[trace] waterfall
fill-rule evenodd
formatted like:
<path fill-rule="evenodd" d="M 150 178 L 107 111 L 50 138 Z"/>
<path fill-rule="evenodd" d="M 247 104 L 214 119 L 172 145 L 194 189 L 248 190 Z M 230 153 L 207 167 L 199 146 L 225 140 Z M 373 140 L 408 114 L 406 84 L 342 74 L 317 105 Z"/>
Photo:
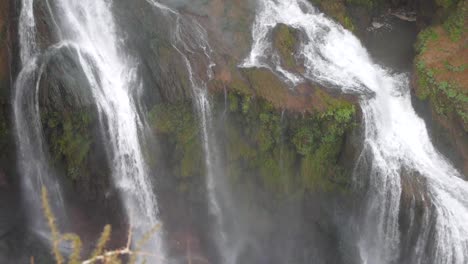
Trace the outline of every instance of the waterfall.
<path fill-rule="evenodd" d="M 48 166 L 45 154 L 43 150 L 42 129 L 40 125 L 39 106 L 37 102 L 38 86 L 30 85 L 30 79 L 39 78 L 44 64 L 37 63 L 37 57 L 53 49 L 63 48 L 73 50 L 77 55 L 77 62 L 81 67 L 89 84 L 92 95 L 98 110 L 102 138 L 106 142 L 108 157 L 111 165 L 113 182 L 120 192 L 126 211 L 129 223 L 132 227 L 136 241 L 153 228 L 161 223 L 158 217 L 158 208 L 151 181 L 148 176 L 148 170 L 142 152 L 141 143 L 144 139 L 140 136 L 145 124 L 144 117 L 138 113 L 134 95 L 136 90 L 140 89 L 141 83 L 138 78 L 136 63 L 126 53 L 121 44 L 123 42 L 117 31 L 112 14 L 110 1 L 101 0 L 57 0 L 52 2 L 53 9 L 56 14 L 54 22 L 55 30 L 58 34 L 59 43 L 49 47 L 41 54 L 34 42 L 35 24 L 34 26 L 33 0 L 24 0 L 20 20 L 21 57 L 24 68 L 17 79 L 15 102 L 15 118 L 22 159 L 23 175 L 28 182 L 35 177 L 31 171 L 43 172 Z M 160 231 L 151 242 L 147 249 L 164 259 Z M 56 185 L 45 182 L 54 180 L 51 174 L 40 173 L 39 181 L 49 188 Z M 26 108 L 27 112 L 21 109 Z"/>
<path fill-rule="evenodd" d="M 228 235 L 226 232 L 226 222 L 225 218 L 226 212 L 223 211 L 229 201 L 228 194 L 224 189 L 223 178 L 223 173 L 220 162 L 220 155 L 214 131 L 212 107 L 209 96 L 207 82 L 213 78 L 213 74 L 212 69 L 215 65 L 212 58 L 213 52 L 208 41 L 207 32 L 196 20 L 184 17 L 176 11 L 158 2 L 151 0 L 146 0 L 152 5 L 159 9 L 169 20 L 172 26 L 171 30 L 172 46 L 181 56 L 185 63 L 192 91 L 194 106 L 200 122 L 201 138 L 204 153 L 206 174 L 206 185 L 209 203 L 209 210 L 216 220 L 213 229 L 215 236 L 216 243 L 223 259 L 223 263 L 234 263 L 231 259 L 234 257 L 228 245 Z"/>
<path fill-rule="evenodd" d="M 40 115 L 39 102 L 39 85 L 44 66 L 40 61 L 40 54 L 37 42 L 37 36 L 35 19 L 33 11 L 33 0 L 23 0 L 21 7 L 21 11 L 19 19 L 19 38 L 21 70 L 16 80 L 13 101 L 14 122 L 16 133 L 16 137 L 18 148 L 18 164 L 20 173 L 23 175 L 22 186 L 22 192 L 26 195 L 25 202 L 28 207 L 29 216 L 31 228 L 36 232 L 43 236 L 47 235 L 47 229 L 41 208 L 41 190 L 42 186 L 47 187 L 49 193 L 51 204 L 59 219 L 59 223 L 65 222 L 63 213 L 64 209 L 62 195 L 60 186 L 54 176 L 54 171 L 50 168 L 48 154 L 46 150 Z"/>
<path fill-rule="evenodd" d="M 305 79 L 327 86 L 336 87 L 344 93 L 354 93 L 361 94 L 360 104 L 362 109 L 365 133 L 364 148 L 364 156 L 370 156 L 369 175 L 355 175 L 355 179 L 364 178 L 368 179 L 368 189 L 366 195 L 365 213 L 362 220 L 358 243 L 362 263 L 397 263 L 400 257 L 401 237 L 398 223 L 402 190 L 401 171 L 406 170 L 417 171 L 425 184 L 426 202 L 415 245 L 412 245 L 412 263 L 462 264 L 468 262 L 468 184 L 456 170 L 432 145 L 425 123 L 416 114 L 411 104 L 408 76 L 404 74 L 396 74 L 374 63 L 357 38 L 348 31 L 319 12 L 307 0 L 259 0 L 260 4 L 253 27 L 253 42 L 250 54 L 240 67 L 263 67 L 271 70 L 289 83 L 295 84 Z M 274 27 L 281 23 L 304 32 L 306 38 L 302 42 L 295 56 L 304 60 L 305 74 L 290 73 L 280 66 L 270 39 Z"/>

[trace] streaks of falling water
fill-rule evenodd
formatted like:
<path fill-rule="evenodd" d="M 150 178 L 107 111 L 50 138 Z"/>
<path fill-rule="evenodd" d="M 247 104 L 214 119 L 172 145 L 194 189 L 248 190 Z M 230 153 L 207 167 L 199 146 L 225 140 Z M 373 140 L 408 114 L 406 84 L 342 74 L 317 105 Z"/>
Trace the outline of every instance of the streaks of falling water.
<path fill-rule="evenodd" d="M 28 210 L 31 228 L 40 234 L 45 236 L 47 232 L 47 227 L 43 220 L 40 200 L 41 190 L 42 186 L 46 187 L 49 193 L 51 204 L 59 219 L 59 223 L 64 223 L 64 208 L 60 185 L 54 177 L 54 172 L 49 166 L 48 154 L 45 150 L 45 143 L 42 128 L 39 105 L 39 85 L 44 66 L 40 61 L 39 49 L 36 40 L 37 36 L 35 19 L 33 11 L 33 0 L 23 0 L 21 7 L 21 11 L 19 19 L 19 35 L 21 70 L 15 82 L 15 88 L 13 100 L 14 126 L 15 125 L 18 150 L 18 162 L 19 170 L 23 178 L 22 183 L 23 193 L 26 194 L 25 200 Z"/>
<path fill-rule="evenodd" d="M 373 63 L 367 52 L 356 37 L 331 20 L 320 13 L 305 0 L 260 0 L 260 7 L 253 28 L 253 44 L 250 54 L 241 66 L 246 67 L 267 67 L 293 82 L 302 77 L 322 84 L 340 88 L 344 92 L 355 92 L 367 95 L 369 89 L 376 95 L 371 98 L 362 98 L 361 105 L 365 129 L 365 149 L 372 158 L 367 196 L 366 214 L 361 224 L 362 230 L 358 245 L 363 263 L 394 263 L 399 259 L 400 235 L 398 221 L 402 191 L 400 173 L 404 167 L 419 172 L 426 181 L 426 190 L 430 205 L 424 210 L 433 212 L 423 214 L 419 235 L 412 256 L 414 263 L 427 263 L 461 264 L 468 262 L 468 184 L 446 159 L 437 152 L 431 142 L 424 122 L 417 115 L 411 105 L 408 76 L 394 74 Z M 274 27 L 280 22 L 304 32 L 308 38 L 300 45 L 297 55 L 303 58 L 306 71 L 302 76 L 293 76 L 292 73 L 285 74 L 269 51 L 273 50 L 269 38 Z M 433 232 L 432 241 L 421 242 L 428 239 L 428 232 Z M 427 220 L 430 214 L 434 219 Z"/>
<path fill-rule="evenodd" d="M 213 76 L 212 69 L 215 65 L 212 59 L 212 49 L 209 44 L 206 31 L 197 21 L 183 16 L 176 11 L 160 3 L 153 0 L 146 1 L 164 13 L 169 20 L 172 27 L 172 43 L 173 47 L 182 57 L 186 65 L 193 96 L 195 109 L 201 124 L 201 132 L 203 148 L 205 156 L 206 182 L 210 210 L 215 218 L 215 223 L 214 227 L 215 239 L 223 259 L 223 263 L 235 263 L 230 259 L 235 258 L 228 245 L 228 236 L 225 229 L 225 213 L 223 209 L 229 201 L 228 193 L 220 190 L 223 186 L 222 172 L 220 164 L 218 147 L 214 133 L 212 107 L 209 97 L 209 93 L 207 83 Z M 206 72 L 206 76 L 198 77 L 197 72 Z M 204 71 L 202 67 L 207 67 Z"/>
<path fill-rule="evenodd" d="M 121 193 L 128 219 L 134 230 L 134 234 L 137 238 L 155 226 L 160 224 L 157 205 L 151 182 L 147 174 L 147 168 L 142 154 L 139 135 L 144 122 L 137 112 L 132 93 L 139 85 L 135 66 L 120 45 L 121 41 L 116 30 L 109 1 L 101 0 L 56 0 L 53 5 L 47 4 L 52 17 L 52 5 L 57 14 L 53 19 L 60 39 L 59 45 L 75 50 L 78 55 L 77 59 L 85 74 L 99 112 L 102 134 L 107 143 L 108 156 L 111 164 L 114 183 Z M 38 57 L 42 56 L 36 45 L 36 28 L 32 0 L 23 0 L 19 28 L 23 69 L 16 82 L 15 106 L 15 118 L 23 170 L 27 183 L 33 177 L 32 173 L 38 174 L 35 192 L 40 185 L 59 187 L 48 170 L 47 156 L 43 150 L 43 139 L 38 100 L 38 85 L 44 64 L 38 63 Z M 164 259 L 160 234 L 154 237 L 147 249 Z M 55 45 L 46 50 L 53 49 Z"/>
<path fill-rule="evenodd" d="M 62 32 L 62 41 L 72 42 L 77 51 L 80 64 L 90 84 L 92 93 L 98 108 L 101 125 L 102 134 L 107 142 L 109 156 L 112 166 L 112 174 L 114 182 L 121 194 L 130 223 L 134 227 L 135 235 L 140 236 L 153 227 L 160 224 L 158 217 L 158 208 L 151 181 L 148 177 L 146 164 L 142 153 L 139 136 L 143 125 L 142 117 L 138 114 L 133 96 L 133 92 L 138 89 L 140 84 L 137 77 L 136 68 L 131 58 L 125 56 L 125 52 L 119 44 L 121 42 L 116 29 L 109 2 L 102 0 L 59 0 L 57 4 L 60 15 L 60 32 Z M 148 249 L 164 258 L 160 233 L 156 235 Z"/>

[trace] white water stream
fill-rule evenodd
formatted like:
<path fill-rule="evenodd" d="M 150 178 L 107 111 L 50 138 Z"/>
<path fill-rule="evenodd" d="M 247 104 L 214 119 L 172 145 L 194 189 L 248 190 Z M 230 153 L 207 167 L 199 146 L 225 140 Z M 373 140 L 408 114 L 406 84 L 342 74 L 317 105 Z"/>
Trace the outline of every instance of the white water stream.
<path fill-rule="evenodd" d="M 292 85 L 308 80 L 340 89 L 344 93 L 362 94 L 361 103 L 365 133 L 364 151 L 371 156 L 370 175 L 355 175 L 356 181 L 368 177 L 369 187 L 365 212 L 361 225 L 358 246 L 362 263 L 371 264 L 399 263 L 402 238 L 399 223 L 402 189 L 401 171 L 406 170 L 417 171 L 422 176 L 425 196 L 428 200 L 420 223 L 411 223 L 412 229 L 419 225 L 419 232 L 411 258 L 413 263 L 463 264 L 468 262 L 468 184 L 446 159 L 433 147 L 423 120 L 417 116 L 411 104 L 408 75 L 396 74 L 374 63 L 365 49 L 354 35 L 319 12 L 305 0 L 258 0 L 260 5 L 253 27 L 253 43 L 251 52 L 241 67 L 267 67 Z M 25 193 L 32 209 L 32 219 L 40 219 L 40 186 L 45 185 L 49 190 L 56 211 L 64 212 L 60 187 L 49 164 L 48 154 L 45 150 L 39 107 L 39 85 L 44 64 L 40 57 L 51 49 L 67 48 L 75 50 L 98 108 L 103 138 L 106 142 L 114 183 L 121 193 L 128 218 L 138 237 L 159 223 L 157 203 L 142 152 L 143 117 L 138 113 L 134 93 L 140 86 L 135 61 L 126 54 L 112 15 L 110 0 L 56 0 L 48 7 L 56 13 L 55 27 L 60 42 L 42 51 L 36 43 L 36 26 L 32 0 L 23 0 L 19 23 L 21 71 L 15 83 L 14 114 L 19 150 L 20 169 L 24 179 Z M 194 105 L 200 120 L 201 136 L 205 157 L 207 190 L 211 213 L 216 217 L 215 233 L 218 245 L 225 263 L 235 263 L 235 248 L 231 242 L 233 234 L 226 232 L 223 208 L 230 208 L 230 200 L 220 188 L 221 169 L 212 121 L 213 115 L 206 82 L 212 77 L 212 51 L 207 39 L 207 33 L 200 24 L 153 0 L 147 1 L 167 15 L 173 26 L 172 44 L 185 61 L 193 93 Z M 306 70 L 304 74 L 289 72 L 279 64 L 279 58 L 272 45 L 271 38 L 274 27 L 281 23 L 300 30 L 306 38 L 301 43 L 296 56 L 303 59 Z M 151 242 L 151 251 L 165 258 L 160 233 Z M 206 72 L 206 78 L 201 76 L 200 72 Z"/>
<path fill-rule="evenodd" d="M 21 66 L 21 70 L 15 82 L 15 87 L 13 99 L 13 109 L 17 143 L 18 147 L 18 159 L 19 171 L 23 175 L 22 186 L 23 193 L 28 194 L 25 198 L 25 202 L 29 208 L 30 220 L 32 229 L 43 236 L 47 236 L 47 227 L 43 215 L 40 199 L 42 186 L 46 186 L 49 193 L 49 199 L 52 207 L 61 221 L 59 223 L 65 223 L 63 199 L 60 186 L 55 177 L 53 169 L 49 165 L 49 156 L 45 144 L 41 121 L 39 106 L 39 85 L 44 66 L 39 61 L 40 54 L 37 42 L 36 22 L 33 11 L 33 0 L 24 0 L 21 4 L 21 11 L 18 24 L 19 28 L 19 39 Z"/>
<path fill-rule="evenodd" d="M 54 21 L 60 42 L 47 49 L 69 48 L 76 51 L 78 62 L 82 68 L 90 85 L 90 89 L 98 109 L 102 132 L 111 165 L 113 181 L 120 192 L 129 222 L 133 229 L 136 241 L 156 225 L 160 225 L 157 204 L 152 185 L 147 173 L 147 167 L 142 153 L 140 136 L 144 123 L 136 108 L 133 96 L 140 86 L 134 61 L 126 53 L 122 46 L 123 39 L 119 35 L 115 25 L 110 2 L 105 0 L 55 0 L 48 6 L 57 12 Z M 23 172 L 26 182 L 35 181 L 33 171 L 42 172 L 39 166 L 48 167 L 42 144 L 42 128 L 40 122 L 37 80 L 36 87 L 25 81 L 29 78 L 40 78 L 44 65 L 38 66 L 36 61 L 40 53 L 35 42 L 36 26 L 34 22 L 33 0 L 23 0 L 19 31 L 20 29 L 21 56 L 23 68 L 17 80 L 15 102 L 15 118 L 21 152 L 23 156 Z M 147 248 L 159 257 L 164 258 L 161 239 L 161 231 L 154 236 Z M 49 188 L 57 186 L 44 181 L 54 182 L 52 175 L 45 176 L 41 173 L 38 178 L 40 183 L 30 190 L 32 195 L 38 195 L 42 184 Z M 35 99 L 25 96 L 35 90 Z"/>
<path fill-rule="evenodd" d="M 260 6 L 253 27 L 253 46 L 242 67 L 266 67 L 291 83 L 297 83 L 304 79 L 320 83 L 325 86 L 338 87 L 342 92 L 362 94 L 361 105 L 365 130 L 365 144 L 364 151 L 370 152 L 373 158 L 370 170 L 366 214 L 361 224 L 362 230 L 358 246 L 363 264 L 398 263 L 401 236 L 398 222 L 402 189 L 400 174 L 402 169 L 414 170 L 421 174 L 426 184 L 425 191 L 430 200 L 426 209 L 435 218 L 431 221 L 423 221 L 419 238 L 412 257 L 414 263 L 461 264 L 468 263 L 468 184 L 444 157 L 438 153 L 432 144 L 424 122 L 415 112 L 411 104 L 408 76 L 394 73 L 374 63 L 365 49 L 354 35 L 318 11 L 305 0 L 259 0 Z M 287 71 L 280 66 L 272 46 L 271 37 L 274 27 L 281 23 L 304 32 L 306 40 L 301 43 L 296 56 L 303 58 L 306 71 L 302 76 Z M 430 232 L 434 235 L 430 238 L 426 235 Z M 354 175 L 358 178 L 364 175 Z"/>
<path fill-rule="evenodd" d="M 206 175 L 206 186 L 210 212 L 214 217 L 215 222 L 213 228 L 214 238 L 223 259 L 223 263 L 231 263 L 230 259 L 234 258 L 233 252 L 228 245 L 228 236 L 225 229 L 225 213 L 223 209 L 229 201 L 227 192 L 223 192 L 223 173 L 220 163 L 220 158 L 216 136 L 214 132 L 212 108 L 209 96 L 207 82 L 213 78 L 213 74 L 212 69 L 215 65 L 212 58 L 213 52 L 208 40 L 207 32 L 196 20 L 183 16 L 178 12 L 154 0 L 147 0 L 148 3 L 161 10 L 165 15 L 171 25 L 171 38 L 173 48 L 180 54 L 186 65 L 188 76 L 192 90 L 194 106 L 200 122 L 201 138 L 204 152 L 204 156 Z M 205 77 L 202 73 L 206 73 Z"/>

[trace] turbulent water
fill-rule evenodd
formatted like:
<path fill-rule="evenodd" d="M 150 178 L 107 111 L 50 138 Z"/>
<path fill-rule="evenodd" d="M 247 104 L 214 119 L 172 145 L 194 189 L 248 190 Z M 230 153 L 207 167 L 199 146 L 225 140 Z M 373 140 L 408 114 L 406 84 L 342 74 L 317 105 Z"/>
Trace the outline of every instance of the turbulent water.
<path fill-rule="evenodd" d="M 365 144 L 362 156 L 370 156 L 371 160 L 368 178 L 369 188 L 366 195 L 367 202 L 364 215 L 361 221 L 361 233 L 358 244 L 362 263 L 399 263 L 400 259 L 401 234 L 399 228 L 400 201 L 403 187 L 401 177 L 403 170 L 415 171 L 422 176 L 414 176 L 413 181 L 422 180 L 424 189 L 424 212 L 410 258 L 409 263 L 467 263 L 468 257 L 468 184 L 446 159 L 438 153 L 431 143 L 425 124 L 416 114 L 411 104 L 408 77 L 401 74 L 396 74 L 374 63 L 357 38 L 337 24 L 319 12 L 305 0 L 262 0 L 253 27 L 253 45 L 249 56 L 241 66 L 246 67 L 267 67 L 289 82 L 295 84 L 305 80 L 310 80 L 328 86 L 336 87 L 345 93 L 356 93 L 364 95 L 360 100 L 365 128 Z M 280 66 L 270 40 L 274 27 L 281 23 L 296 28 L 305 34 L 306 38 L 300 45 L 296 57 L 303 59 L 306 70 L 302 76 L 287 71 Z M 366 175 L 354 175 L 357 180 L 368 177 Z M 412 228 L 416 229 L 418 224 L 414 224 Z"/>
<path fill-rule="evenodd" d="M 112 170 L 113 182 L 120 192 L 130 224 L 134 229 L 134 234 L 138 237 L 160 223 L 158 216 L 158 209 L 151 182 L 147 174 L 147 167 L 142 153 L 140 133 L 143 129 L 144 121 L 138 112 L 134 97 L 140 86 L 136 69 L 133 59 L 127 56 L 121 44 L 122 40 L 116 29 L 109 2 L 101 0 L 78 1 L 70 0 L 51 1 L 50 9 L 52 18 L 56 26 L 53 30 L 58 36 L 59 41 L 41 52 L 35 44 L 36 40 L 33 7 L 33 0 L 23 1 L 22 11 L 20 19 L 22 71 L 17 80 L 15 102 L 15 119 L 23 162 L 22 168 L 26 183 L 39 181 L 27 192 L 32 200 L 39 194 L 41 185 L 53 190 L 58 189 L 53 177 L 48 170 L 47 155 L 44 150 L 38 99 L 38 85 L 32 85 L 27 79 L 40 79 L 46 60 L 39 60 L 50 55 L 52 50 L 68 49 L 77 53 L 77 62 L 81 67 L 89 84 L 91 92 L 98 110 L 101 128 Z M 156 235 L 151 247 L 152 251 L 163 257 L 160 235 Z M 56 197 L 60 191 L 54 191 Z"/>

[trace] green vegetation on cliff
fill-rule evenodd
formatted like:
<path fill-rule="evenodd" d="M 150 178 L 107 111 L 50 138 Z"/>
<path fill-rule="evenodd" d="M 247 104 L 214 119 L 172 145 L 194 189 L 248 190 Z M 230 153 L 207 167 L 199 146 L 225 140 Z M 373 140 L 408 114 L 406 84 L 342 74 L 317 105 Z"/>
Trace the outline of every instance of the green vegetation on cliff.
<path fill-rule="evenodd" d="M 468 1 L 461 1 L 444 22 L 440 25 L 434 25 L 424 30 L 419 33 L 416 48 L 418 55 L 415 60 L 415 67 L 418 80 L 416 89 L 418 97 L 422 100 L 428 100 L 437 114 L 443 116 L 456 123 L 460 123 L 464 130 L 468 132 L 468 85 L 465 71 L 468 52 L 466 45 L 466 17 L 468 10 Z M 446 8 L 455 4 L 455 1 L 445 1 L 437 3 Z"/>
<path fill-rule="evenodd" d="M 433 69 L 428 68 L 423 61 L 419 61 L 417 65 L 419 91 L 418 92 L 418 97 L 423 100 L 429 100 L 438 114 L 447 116 L 453 113 L 461 119 L 468 129 L 468 114 L 467 110 L 468 98 L 468 93 L 461 88 L 458 83 L 451 81 L 437 81 L 435 76 L 436 74 Z M 459 68 L 464 71 L 464 67 Z"/>
<path fill-rule="evenodd" d="M 76 111 L 64 112 L 60 113 L 51 111 L 52 112 L 42 111 L 42 120 L 44 127 L 48 133 L 48 138 L 50 142 L 51 153 L 54 161 L 62 164 L 68 177 L 73 180 L 77 181 L 89 174 L 87 170 L 87 160 L 92 142 L 91 135 L 91 127 L 96 118 L 92 113 L 89 109 L 83 109 Z"/>
<path fill-rule="evenodd" d="M 318 190 L 334 190 L 347 188 L 346 176 L 339 161 L 346 135 L 355 125 L 356 112 L 353 104 L 321 94 L 328 107 L 325 111 L 300 115 L 281 111 L 271 103 L 260 97 L 254 97 L 230 90 L 227 96 L 227 105 L 223 105 L 221 96 L 215 96 L 216 113 L 226 115 L 222 124 L 224 133 L 222 148 L 227 161 L 226 173 L 235 185 L 258 184 L 273 194 L 283 195 Z M 190 101 L 181 101 L 171 104 L 161 104 L 154 107 L 150 116 L 151 124 L 158 137 L 170 143 L 165 151 L 170 157 L 174 175 L 180 175 L 180 184 L 186 188 L 186 177 L 203 175 L 203 152 L 200 142 L 201 141 L 199 123 Z"/>
<path fill-rule="evenodd" d="M 270 103 L 262 99 L 258 98 L 252 102 L 251 98 L 234 93 L 229 93 L 229 104 L 230 114 L 227 122 L 228 160 L 229 174 L 240 181 L 250 179 L 259 173 L 261 180 L 266 188 L 281 193 L 292 193 L 318 189 L 329 190 L 345 187 L 344 175 L 340 169 L 339 158 L 345 138 L 345 134 L 353 128 L 355 120 L 355 107 L 350 103 L 329 97 L 327 102 L 329 106 L 326 111 L 299 115 L 287 112 L 283 114 Z M 249 111 L 242 111 L 242 106 L 247 100 L 250 104 Z"/>
<path fill-rule="evenodd" d="M 194 176 L 201 176 L 204 170 L 203 153 L 200 137 L 200 130 L 198 121 L 192 107 L 191 101 L 187 100 L 183 100 L 172 103 L 162 103 L 155 106 L 151 111 L 149 117 L 149 121 L 160 142 L 165 142 L 164 147 L 164 151 L 170 168 L 173 174 L 177 176 L 180 183 L 179 188 L 182 191 L 187 189 L 190 182 Z"/>
<path fill-rule="evenodd" d="M 345 0 L 308 0 L 321 9 L 322 11 L 336 20 L 347 29 L 353 31 L 356 29 L 351 18 L 348 13 L 348 11 L 345 5 Z M 373 2 L 370 0 L 355 0 L 353 1 L 366 2 Z"/>
<path fill-rule="evenodd" d="M 464 33 L 466 29 L 466 25 L 465 20 L 467 15 L 468 9 L 468 5 L 465 0 L 465 2 L 459 4 L 455 11 L 452 12 L 452 13 L 443 24 L 444 29 L 448 32 L 449 36 L 452 41 L 459 41 Z"/>
<path fill-rule="evenodd" d="M 466 31 L 467 25 L 466 18 L 468 11 L 468 1 L 464 0 L 459 1 L 441 0 L 436 3 L 442 10 L 439 15 L 434 15 L 436 22 L 419 33 L 416 45 L 417 56 L 414 61 L 415 79 L 415 93 L 419 99 L 427 102 L 432 111 L 431 117 L 434 121 L 433 140 L 444 149 L 450 149 L 450 155 L 455 155 L 457 165 L 464 173 L 468 173 L 468 139 L 466 135 L 468 128 L 468 80 L 466 71 L 468 58 L 468 48 L 467 44 L 468 36 Z M 440 22 L 439 17 L 446 18 Z"/>

